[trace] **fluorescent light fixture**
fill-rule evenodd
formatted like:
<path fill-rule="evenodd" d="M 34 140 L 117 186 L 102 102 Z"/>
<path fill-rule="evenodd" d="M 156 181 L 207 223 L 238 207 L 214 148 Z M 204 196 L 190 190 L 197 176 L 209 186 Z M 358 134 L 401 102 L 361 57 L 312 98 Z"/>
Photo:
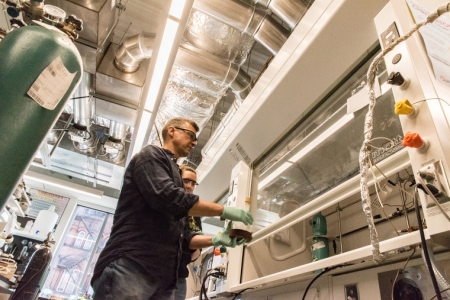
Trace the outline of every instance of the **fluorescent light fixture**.
<path fill-rule="evenodd" d="M 135 140 L 135 144 L 132 150 L 132 154 L 131 157 L 132 157 L 138 152 L 141 150 L 147 131 L 151 116 L 152 113 L 148 111 L 144 110 L 142 116 L 140 120 L 139 126 L 137 131 Z"/>
<path fill-rule="evenodd" d="M 169 15 L 174 17 L 178 19 L 181 19 L 182 14 L 185 6 L 186 4 L 186 0 L 172 0 L 172 3 L 170 8 Z"/>
<path fill-rule="evenodd" d="M 156 117 L 151 115 L 157 112 L 159 104 L 157 104 L 161 97 L 171 68 L 181 37 L 180 32 L 180 21 L 185 24 L 188 14 L 186 11 L 192 7 L 193 0 L 172 0 L 170 6 L 163 32 L 161 32 L 160 38 L 159 47 L 153 51 L 152 60 L 155 59 L 154 65 L 151 60 L 149 71 L 146 79 L 150 81 L 145 84 L 141 106 L 142 114 L 137 127 L 136 136 L 132 148 L 131 155 L 128 160 L 142 148 L 149 132 L 151 120 Z"/>
<path fill-rule="evenodd" d="M 273 180 L 308 153 L 323 142 L 338 130 L 354 118 L 354 114 L 352 113 L 344 116 L 333 124 L 313 140 L 295 154 L 280 166 L 271 173 L 263 180 L 258 184 L 258 191 L 264 187 Z"/>
<path fill-rule="evenodd" d="M 55 187 L 60 188 L 63 190 L 70 191 L 96 198 L 102 198 L 103 194 L 103 191 L 88 187 L 69 182 L 59 179 L 55 178 L 45 175 L 30 171 L 26 171 L 28 172 L 24 175 L 24 179 L 28 179 Z"/>
<path fill-rule="evenodd" d="M 162 82 L 167 65 L 168 61 L 175 38 L 177 31 L 179 23 L 171 19 L 167 19 L 166 25 L 163 36 L 155 66 L 151 80 L 150 86 L 146 101 L 144 108 L 147 110 L 153 110 L 156 99 L 162 87 Z"/>

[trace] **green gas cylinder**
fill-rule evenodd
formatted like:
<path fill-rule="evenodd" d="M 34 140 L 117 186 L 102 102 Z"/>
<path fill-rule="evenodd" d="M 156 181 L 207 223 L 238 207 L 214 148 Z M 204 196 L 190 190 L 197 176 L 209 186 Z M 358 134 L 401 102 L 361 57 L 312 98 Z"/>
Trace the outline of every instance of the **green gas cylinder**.
<path fill-rule="evenodd" d="M 0 41 L 0 209 L 4 205 L 21 179 L 46 136 L 57 120 L 70 97 L 81 80 L 83 70 L 81 57 L 73 42 L 66 34 L 54 27 L 43 24 L 18 28 L 8 33 L 4 39 Z M 53 109 L 47 109 L 31 98 L 27 93 L 37 79 L 44 71 L 53 62 L 60 59 L 66 70 L 75 76 L 66 84 L 67 88 L 61 89 L 62 83 L 61 77 L 57 76 L 44 82 L 48 89 L 60 89 L 62 97 Z"/>
<path fill-rule="evenodd" d="M 329 244 L 327 236 L 326 238 L 327 231 L 327 227 L 326 218 L 319 212 L 313 216 L 311 222 L 313 235 L 312 238 L 312 244 L 311 248 L 312 256 L 313 261 L 317 261 L 329 256 Z M 321 270 L 316 270 L 315 273 L 321 272 Z"/>

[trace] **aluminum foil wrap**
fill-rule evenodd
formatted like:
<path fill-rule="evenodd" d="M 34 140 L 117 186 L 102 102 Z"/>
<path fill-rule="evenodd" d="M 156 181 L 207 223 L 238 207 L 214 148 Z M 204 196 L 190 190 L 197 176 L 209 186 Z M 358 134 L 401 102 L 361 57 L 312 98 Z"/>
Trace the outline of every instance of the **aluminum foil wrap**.
<path fill-rule="evenodd" d="M 182 44 L 188 44 L 208 52 L 216 56 L 228 61 L 237 63 L 241 65 L 245 62 L 247 56 L 254 44 L 254 40 L 251 36 L 240 31 L 228 25 L 223 23 L 216 19 L 197 10 L 192 9 L 187 23 L 182 42 Z"/>

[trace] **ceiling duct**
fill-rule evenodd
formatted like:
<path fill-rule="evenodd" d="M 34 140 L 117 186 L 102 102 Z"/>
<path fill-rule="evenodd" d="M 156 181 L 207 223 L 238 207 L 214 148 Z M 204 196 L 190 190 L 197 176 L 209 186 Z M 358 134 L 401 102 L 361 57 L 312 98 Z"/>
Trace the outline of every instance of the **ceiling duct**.
<path fill-rule="evenodd" d="M 271 17 L 268 10 L 256 5 L 251 5 L 238 0 L 223 1 L 219 0 L 196 0 L 193 6 L 194 8 L 219 20 L 222 22 L 248 34 L 261 44 L 265 46 L 272 54 L 277 54 L 289 36 L 289 32 Z"/>
<path fill-rule="evenodd" d="M 91 130 L 91 126 L 93 115 L 94 100 L 90 95 L 92 91 L 93 75 L 84 71 L 79 87 L 75 91 L 73 97 L 73 113 L 74 131 L 69 131 L 69 137 L 73 142 L 75 149 L 84 152 L 93 152 L 96 147 L 97 139 Z"/>
<path fill-rule="evenodd" d="M 188 45 L 200 49 L 224 60 L 242 65 L 247 58 L 250 50 L 253 46 L 255 42 L 252 36 L 226 24 L 211 16 L 203 13 L 193 8 L 187 21 L 186 27 L 181 44 L 186 47 Z"/>
<path fill-rule="evenodd" d="M 139 62 L 144 59 L 151 57 L 155 40 L 156 34 L 152 33 L 141 32 L 140 34 L 130 37 L 121 44 L 117 50 L 116 53 L 114 62 L 117 68 L 124 72 L 129 73 L 135 72 L 139 67 Z"/>
<path fill-rule="evenodd" d="M 264 7 L 268 8 L 276 15 L 286 24 L 292 29 L 296 26 L 306 11 L 308 6 L 300 0 L 254 0 L 255 4 L 259 4 L 264 6 Z"/>

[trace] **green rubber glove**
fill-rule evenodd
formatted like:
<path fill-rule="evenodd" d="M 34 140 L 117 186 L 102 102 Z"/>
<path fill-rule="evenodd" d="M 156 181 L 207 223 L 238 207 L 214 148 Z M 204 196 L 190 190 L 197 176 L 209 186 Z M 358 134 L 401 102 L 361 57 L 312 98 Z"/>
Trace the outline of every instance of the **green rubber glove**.
<path fill-rule="evenodd" d="M 243 209 L 232 207 L 224 206 L 224 210 L 221 216 L 221 218 L 233 221 L 238 221 L 243 223 L 246 225 L 252 225 L 253 223 L 253 218 L 251 214 L 247 211 Z"/>
<path fill-rule="evenodd" d="M 231 229 L 232 223 L 233 222 L 229 222 L 227 227 L 222 233 L 214 235 L 212 238 L 212 245 L 215 247 L 221 245 L 219 246 L 224 246 L 233 248 L 239 245 L 244 244 L 242 243 L 246 241 L 243 239 L 238 242 L 236 238 L 230 238 L 229 234 Z"/>

